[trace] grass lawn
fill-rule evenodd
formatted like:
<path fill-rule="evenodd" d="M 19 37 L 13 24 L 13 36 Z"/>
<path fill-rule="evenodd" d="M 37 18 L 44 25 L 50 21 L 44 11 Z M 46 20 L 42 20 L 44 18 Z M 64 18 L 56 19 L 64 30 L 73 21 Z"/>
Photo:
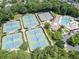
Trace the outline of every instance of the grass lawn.
<path fill-rule="evenodd" d="M 54 40 L 53 42 L 52 35 L 53 32 L 49 29 L 45 29 L 46 32 L 49 38 L 49 41 L 50 39 L 52 46 L 55 42 Z"/>
<path fill-rule="evenodd" d="M 2 32 L 2 28 L 0 26 L 0 49 L 1 47 L 1 40 Z"/>
<path fill-rule="evenodd" d="M 69 32 L 69 29 L 65 28 L 64 29 L 65 32 Z"/>
<path fill-rule="evenodd" d="M 14 16 L 14 20 L 19 20 L 22 15 L 20 14 L 18 14 Z"/>
<path fill-rule="evenodd" d="M 54 18 L 55 17 L 59 14 L 57 14 L 51 11 L 50 12 Z"/>
<path fill-rule="evenodd" d="M 51 35 L 52 31 L 49 29 L 45 29 L 50 39 L 52 39 L 52 33 Z"/>
<path fill-rule="evenodd" d="M 2 27 L 0 27 L 0 39 L 2 35 Z"/>

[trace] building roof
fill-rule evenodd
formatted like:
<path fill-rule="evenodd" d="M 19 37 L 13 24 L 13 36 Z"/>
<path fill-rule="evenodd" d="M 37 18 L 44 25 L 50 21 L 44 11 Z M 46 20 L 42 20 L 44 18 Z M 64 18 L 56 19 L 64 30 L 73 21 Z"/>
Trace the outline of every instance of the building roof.
<path fill-rule="evenodd" d="M 61 15 L 57 15 L 54 20 L 54 21 L 51 25 L 52 30 L 55 31 L 59 29 L 59 21 L 61 17 Z"/>

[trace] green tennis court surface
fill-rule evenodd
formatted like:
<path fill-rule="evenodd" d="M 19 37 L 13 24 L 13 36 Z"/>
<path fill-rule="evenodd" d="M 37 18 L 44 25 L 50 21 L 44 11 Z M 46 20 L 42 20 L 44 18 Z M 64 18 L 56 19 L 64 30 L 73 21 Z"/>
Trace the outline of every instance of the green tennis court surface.
<path fill-rule="evenodd" d="M 47 39 L 42 29 L 41 28 L 37 28 L 33 30 L 30 30 L 26 32 L 28 41 L 29 42 L 30 50 L 33 51 L 34 49 L 42 47 L 42 48 L 48 46 L 49 44 Z"/>

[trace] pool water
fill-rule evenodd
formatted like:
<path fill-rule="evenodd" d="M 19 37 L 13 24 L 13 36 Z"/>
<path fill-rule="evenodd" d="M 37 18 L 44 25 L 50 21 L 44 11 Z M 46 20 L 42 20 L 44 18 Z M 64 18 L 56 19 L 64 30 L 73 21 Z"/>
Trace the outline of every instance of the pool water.
<path fill-rule="evenodd" d="M 65 17 L 62 17 L 61 21 L 60 19 L 60 24 L 66 26 L 72 21 L 67 17 L 63 16 Z"/>

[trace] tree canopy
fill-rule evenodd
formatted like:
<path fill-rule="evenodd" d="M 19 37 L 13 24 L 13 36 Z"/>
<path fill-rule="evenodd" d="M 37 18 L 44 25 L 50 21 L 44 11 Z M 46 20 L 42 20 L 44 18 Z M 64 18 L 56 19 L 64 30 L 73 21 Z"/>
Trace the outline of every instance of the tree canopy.
<path fill-rule="evenodd" d="M 38 0 L 32 0 L 34 1 L 30 0 L 26 0 L 28 1 L 24 0 L 19 2 L 17 0 L 13 0 L 9 2 L 13 5 L 12 6 L 8 6 L 6 10 L 6 6 L 5 8 L 6 1 L 3 2 L 0 6 L 1 7 L 0 10 L 0 24 L 2 24 L 12 18 L 13 18 L 14 15 L 18 13 L 23 14 L 30 12 L 35 13 L 33 12 L 47 11 L 51 10 L 52 11 L 59 14 L 68 15 L 75 17 L 78 17 L 79 15 L 79 10 L 73 5 L 68 4 L 65 2 L 62 3 L 60 0 L 44 0 L 41 2 Z M 26 2 L 25 3 L 25 1 L 26 1 Z"/>
<path fill-rule="evenodd" d="M 75 46 L 79 45 L 79 33 L 73 36 L 67 40 L 67 43 L 73 46 Z"/>
<path fill-rule="evenodd" d="M 44 28 L 47 29 L 51 28 L 50 27 L 50 24 L 47 22 L 44 23 Z"/>

